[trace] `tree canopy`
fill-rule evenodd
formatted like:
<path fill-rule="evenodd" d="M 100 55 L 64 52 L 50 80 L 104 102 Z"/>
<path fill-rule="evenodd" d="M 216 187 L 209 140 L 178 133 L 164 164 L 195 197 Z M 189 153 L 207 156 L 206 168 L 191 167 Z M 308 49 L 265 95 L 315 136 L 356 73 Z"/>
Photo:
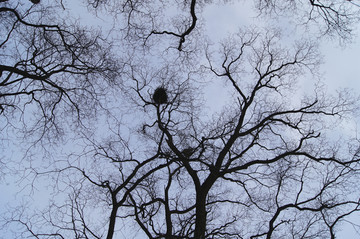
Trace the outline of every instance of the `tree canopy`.
<path fill-rule="evenodd" d="M 358 95 L 351 89 L 340 89 L 336 92 L 326 91 L 326 79 L 322 79 L 322 58 L 319 43 L 333 39 L 345 45 L 353 39 L 360 7 L 356 1 L 272 0 L 242 1 L 249 22 L 231 22 L 239 29 L 222 37 L 212 23 L 218 19 L 207 19 L 204 14 L 209 7 L 235 4 L 227 1 L 127 1 L 103 0 L 61 1 L 32 1 L 0 1 L 0 114 L 1 134 L 0 177 L 12 187 L 9 198 L 17 198 L 4 207 L 0 221 L 0 232 L 8 238 L 250 238 L 334 238 L 346 223 L 359 230 L 360 225 L 351 218 L 359 215 L 360 144 L 354 128 L 349 133 L 343 129 L 358 121 Z"/>

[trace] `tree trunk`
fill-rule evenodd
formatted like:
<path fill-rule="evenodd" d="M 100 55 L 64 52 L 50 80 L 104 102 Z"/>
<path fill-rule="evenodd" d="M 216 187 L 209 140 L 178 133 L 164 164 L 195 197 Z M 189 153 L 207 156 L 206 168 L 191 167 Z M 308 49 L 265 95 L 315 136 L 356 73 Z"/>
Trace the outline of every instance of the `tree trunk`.
<path fill-rule="evenodd" d="M 112 239 L 114 234 L 115 224 L 116 220 L 116 216 L 118 207 L 114 205 L 113 204 L 113 209 L 112 209 L 109 222 L 109 226 L 108 230 L 107 239 Z"/>
<path fill-rule="evenodd" d="M 196 203 L 196 213 L 195 226 L 194 239 L 205 239 L 206 225 L 206 218 L 207 214 L 206 209 L 206 193 L 198 192 L 202 190 L 198 190 L 197 194 Z"/>

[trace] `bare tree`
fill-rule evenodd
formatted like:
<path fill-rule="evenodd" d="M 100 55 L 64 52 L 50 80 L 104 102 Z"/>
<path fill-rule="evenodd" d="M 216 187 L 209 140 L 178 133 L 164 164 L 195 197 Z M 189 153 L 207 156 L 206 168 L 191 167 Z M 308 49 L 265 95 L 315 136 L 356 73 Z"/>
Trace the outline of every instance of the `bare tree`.
<path fill-rule="evenodd" d="M 359 14 L 358 10 L 359 4 L 354 1 L 343 0 L 327 2 L 315 0 L 301 1 L 286 1 L 279 3 L 278 1 L 266 0 L 259 0 L 257 3 L 257 7 L 261 12 L 265 13 L 285 15 L 290 14 L 300 15 L 302 20 L 301 24 L 314 23 L 319 31 L 322 35 L 333 35 L 339 36 L 344 40 L 348 39 L 352 33 L 353 24 L 359 20 Z"/>
<path fill-rule="evenodd" d="M 162 40 L 154 36 L 167 36 L 174 40 L 174 44 L 171 40 L 171 46 L 181 51 L 192 51 L 194 43 L 201 34 L 203 22 L 201 20 L 201 14 L 207 5 L 211 5 L 213 2 L 193 0 L 185 1 L 178 1 L 173 4 L 169 4 L 163 1 L 155 1 L 147 2 L 135 0 L 136 1 L 128 1 L 100 0 L 87 0 L 89 6 L 100 12 L 105 9 L 116 17 L 115 20 L 119 17 L 123 20 L 120 25 L 120 29 L 125 31 L 125 36 L 131 41 L 142 41 L 146 44 L 152 45 L 149 41 L 153 38 L 157 41 Z M 314 0 L 279 1 L 275 0 L 258 0 L 254 2 L 256 10 L 261 14 L 277 16 L 285 16 L 293 19 L 295 24 L 308 26 L 317 29 L 321 36 L 339 36 L 344 40 L 348 40 L 352 33 L 354 25 L 359 19 L 359 5 L 356 1 L 338 0 L 329 2 Z M 186 41 L 190 43 L 185 45 Z"/>
<path fill-rule="evenodd" d="M 281 44 L 281 35 L 274 30 L 249 29 L 240 31 L 216 46 L 206 43 L 201 47 L 190 40 L 200 36 L 197 11 L 207 3 L 194 1 L 177 2 L 181 10 L 188 10 L 188 18 L 182 16 L 168 17 L 174 21 L 165 21 L 166 11 L 170 7 L 167 2 L 126 1 L 120 4 L 110 1 L 89 1 L 99 13 L 104 10 L 126 18 L 123 38 L 129 57 L 122 70 L 126 79 L 122 86 L 120 107 L 109 110 L 100 133 L 95 132 L 76 135 L 70 146 L 79 146 L 65 157 L 53 157 L 50 165 L 31 165 L 23 171 L 31 188 L 45 181 L 52 186 L 52 194 L 44 210 L 34 212 L 25 207 L 18 207 L 3 216 L 2 229 L 12 231 L 13 237 L 54 238 L 133 238 L 137 236 L 152 238 L 334 238 L 342 223 L 360 210 L 360 197 L 355 193 L 360 189 L 358 184 L 360 160 L 358 140 L 339 133 L 337 126 L 358 109 L 358 97 L 345 89 L 332 96 L 316 83 L 313 90 L 304 95 L 300 86 L 309 77 L 316 77 L 320 62 L 319 51 L 313 41 L 298 41 L 288 49 Z M 86 76 L 91 73 L 107 78 L 110 71 L 107 55 L 93 56 L 99 46 L 95 41 L 82 41 L 79 32 L 71 34 L 51 25 L 31 25 L 13 9 L 8 11 L 24 26 L 34 28 L 42 34 L 40 38 L 31 38 L 31 56 L 21 64 L 6 68 L 7 81 L 18 85 L 30 78 L 29 88 L 25 88 L 25 93 L 13 94 L 8 97 L 31 96 L 29 101 L 44 105 L 40 99 L 49 100 L 53 91 L 56 98 L 44 112 L 44 119 L 53 114 L 61 99 L 79 111 L 84 104 L 76 104 L 73 98 L 79 96 L 78 88 L 67 88 L 51 78 L 59 73 L 71 76 Z M 342 1 L 328 5 L 318 1 L 300 1 L 308 4 L 298 8 L 297 1 L 257 1 L 257 9 L 267 14 L 285 10 L 309 14 L 307 20 L 322 19 L 328 35 L 333 29 L 343 38 L 353 17 L 353 9 L 344 9 L 352 2 Z M 210 116 L 202 98 L 206 84 L 215 83 L 227 93 L 228 99 L 220 99 L 223 110 Z M 154 57 L 150 54 L 159 49 L 155 41 L 150 44 L 148 40 L 156 36 L 160 45 L 170 37 L 175 37 L 176 43 L 171 42 Z M 61 44 L 48 43 L 47 30 L 59 37 Z M 52 46 L 43 50 L 45 57 L 37 52 L 46 43 Z M 33 88 L 32 82 L 41 82 L 41 88 Z M 45 43 L 37 45 L 34 39 L 42 39 Z M 103 101 L 115 101 L 109 94 Z M 196 54 L 189 55 L 190 49 L 196 49 Z M 39 99 L 37 91 L 46 93 Z M 161 100 L 157 95 L 160 88 L 162 93 Z M 9 39 L 15 27 L 8 31 Z M 102 86 L 91 85 L 95 89 Z M 47 58 L 56 60 L 48 62 Z"/>
<path fill-rule="evenodd" d="M 0 107 L 1 119 L 6 125 L 25 129 L 33 134 L 39 131 L 42 135 L 50 129 L 54 129 L 57 133 L 52 135 L 53 138 L 62 131 L 59 127 L 64 118 L 59 120 L 55 119 L 69 113 L 79 123 L 84 116 L 92 116 L 96 109 L 95 105 L 99 103 L 98 98 L 109 82 L 116 80 L 117 64 L 111 57 L 109 50 L 110 44 L 102 39 L 100 33 L 93 30 L 82 28 L 75 23 L 67 22 L 63 19 L 56 20 L 57 12 L 53 9 L 39 4 L 35 6 L 17 5 L 13 3 L 3 4 L 0 9 L 2 38 L 0 43 L 1 53 Z M 16 117 L 24 118 L 23 125 L 18 126 L 15 122 Z M 34 117 L 31 122 L 27 118 Z"/>

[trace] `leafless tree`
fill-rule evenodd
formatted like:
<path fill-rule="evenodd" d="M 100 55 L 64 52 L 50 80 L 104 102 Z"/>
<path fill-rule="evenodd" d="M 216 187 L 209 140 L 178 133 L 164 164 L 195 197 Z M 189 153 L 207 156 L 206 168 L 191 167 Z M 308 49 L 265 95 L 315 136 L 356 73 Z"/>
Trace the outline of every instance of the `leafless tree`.
<path fill-rule="evenodd" d="M 318 66 L 316 50 L 312 44 L 305 43 L 297 46 L 292 52 L 278 47 L 276 35 L 253 33 L 240 34 L 238 39 L 233 39 L 239 45 L 222 45 L 222 60 L 207 53 L 208 64 L 203 67 L 217 79 L 228 82 L 234 101 L 220 116 L 210 121 L 203 121 L 186 101 L 186 83 L 170 90 L 169 102 L 165 105 L 153 104 L 146 88 L 134 88 L 150 117 L 139 132 L 143 139 L 132 143 L 124 138 L 121 132 L 106 144 L 93 143 L 86 152 L 51 172 L 61 177 L 72 175 L 71 180 L 79 179 L 77 185 L 67 182 L 74 188 L 67 205 L 51 206 L 54 211 L 41 222 L 54 225 L 53 229 L 46 228 L 44 232 L 36 233 L 29 222 L 21 221 L 32 235 L 39 237 L 117 238 L 116 226 L 132 218 L 148 238 L 281 238 L 285 237 L 304 238 L 335 238 L 338 223 L 342 222 L 348 215 L 359 210 L 359 196 L 352 193 L 356 187 L 359 167 L 359 158 L 355 149 L 355 144 L 348 148 L 327 139 L 327 126 L 332 119 L 344 116 L 353 109 L 355 99 L 341 94 L 338 98 L 327 98 L 318 90 L 300 102 L 291 100 L 289 94 L 293 93 L 297 78 L 301 78 L 304 68 L 312 69 Z M 105 215 L 95 216 L 102 227 L 93 229 L 94 217 L 90 216 L 95 202 L 107 209 Z M 144 82 L 134 74 L 133 79 L 137 86 Z M 184 153 L 190 146 L 193 150 L 191 154 Z M 54 217 L 59 212 L 60 219 Z"/>
<path fill-rule="evenodd" d="M 300 15 L 302 20 L 301 24 L 306 23 L 314 23 L 322 35 L 334 35 L 342 37 L 344 41 L 352 34 L 352 25 L 359 20 L 359 14 L 358 10 L 359 4 L 355 1 L 342 0 L 329 2 L 316 0 L 296 1 L 282 1 L 282 2 L 270 0 L 259 0 L 257 3 L 257 7 L 260 11 L 265 13 L 285 15 L 290 13 L 291 14 Z"/>
<path fill-rule="evenodd" d="M 28 4 L 3 3 L 0 9 L 1 29 L 0 55 L 1 59 L 0 70 L 1 74 L 0 87 L 0 115 L 2 123 L 9 127 L 22 128 L 29 132 L 43 135 L 51 129 L 55 130 L 56 134 L 51 135 L 55 137 L 63 131 L 59 127 L 65 114 L 71 115 L 79 124 L 84 116 L 92 116 L 96 109 L 95 105 L 99 102 L 98 98 L 109 82 L 116 80 L 117 64 L 112 60 L 109 50 L 110 44 L 102 39 L 100 33 L 90 29 L 82 28 L 77 24 L 57 18 L 57 12 L 52 8 L 38 4 L 31 6 L 30 0 Z M 17 117 L 23 118 L 23 125 L 16 125 Z M 26 119 L 34 117 L 31 121 Z"/>
<path fill-rule="evenodd" d="M 193 44 L 202 29 L 201 14 L 205 7 L 212 4 L 212 1 L 201 1 L 197 0 L 181 1 L 177 1 L 173 4 L 169 4 L 165 1 L 154 1 L 146 2 L 137 0 L 133 1 L 95 0 L 88 0 L 89 6 L 100 11 L 105 9 L 123 20 L 120 29 L 124 30 L 128 39 L 136 41 L 142 40 L 146 45 L 153 36 L 165 35 L 176 41 L 171 46 L 176 48 L 180 51 L 184 50 L 187 51 L 193 49 Z M 359 19 L 359 5 L 356 1 L 342 0 L 331 1 L 307 0 L 286 1 L 268 0 L 256 0 L 254 3 L 256 10 L 261 14 L 269 14 L 275 16 L 285 16 L 294 19 L 295 24 L 313 27 L 319 30 L 320 35 L 333 36 L 340 36 L 344 41 L 351 36 L 354 25 Z M 159 41 L 159 38 L 155 38 L 155 41 Z M 186 40 L 189 44 L 185 45 Z"/>
<path fill-rule="evenodd" d="M 313 91 L 303 95 L 300 85 L 311 77 L 316 78 L 320 61 L 316 44 L 311 41 L 298 41 L 289 48 L 281 45 L 281 35 L 274 30 L 246 29 L 216 45 L 206 44 L 189 58 L 188 50 L 198 48 L 190 39 L 199 37 L 197 8 L 202 9 L 206 2 L 191 1 L 177 2 L 180 9 L 189 11 L 189 19 L 177 16 L 170 22 L 165 21 L 165 11 L 171 7 L 165 2 L 128 1 L 116 4 L 111 0 L 97 1 L 88 1 L 99 12 L 108 11 L 126 19 L 124 41 L 130 56 L 122 69 L 126 81 L 122 85 L 121 105 L 106 116 L 101 132 L 83 133 L 69 146 L 78 145 L 67 157 L 53 157 L 50 165 L 31 165 L 24 170 L 24 178 L 31 179 L 28 186 L 51 185 L 52 193 L 44 210 L 34 212 L 25 207 L 17 207 L 3 216 L 2 229 L 11 231 L 14 237 L 53 238 L 180 238 L 334 238 L 341 225 L 360 210 L 359 186 L 360 154 L 358 140 L 343 133 L 336 127 L 358 110 L 358 97 L 347 90 L 339 91 L 337 95 L 330 95 L 318 84 L 314 83 Z M 61 47 L 71 58 L 61 58 L 61 50 L 50 51 L 46 56 L 58 60 L 47 64 L 46 59 L 37 63 L 36 49 L 47 44 L 31 45 L 33 50 L 24 70 L 20 66 L 7 69 L 6 77 L 16 75 L 23 81 L 37 82 L 52 88 L 29 88 L 30 100 L 42 105 L 37 96 L 37 91 L 55 94 L 57 100 L 64 100 L 79 111 L 83 105 L 73 103 L 79 92 L 76 88 L 67 88 L 49 80 L 59 72 L 71 76 L 92 74 L 93 61 L 102 63 L 94 71 L 101 76 L 103 66 L 112 66 L 103 55 L 96 57 L 86 51 L 98 46 L 92 41 L 89 47 L 81 48 L 83 41 L 78 42 L 78 31 L 74 36 L 55 27 L 55 36 L 66 36 L 75 41 L 69 48 L 62 42 Z M 327 5 L 318 1 L 298 1 L 309 5 L 298 7 L 297 1 L 257 1 L 257 9 L 265 13 L 276 13 L 280 10 L 290 10 L 309 14 L 306 20 L 323 19 L 322 25 L 334 30 L 341 36 L 348 31 L 346 19 L 355 19 L 350 9 L 342 12 L 348 1 Z M 204 87 L 215 82 L 221 91 L 225 91 L 229 98 L 219 100 L 224 109 L 209 116 L 209 109 L 204 108 Z M 157 49 L 156 42 L 148 43 L 154 36 L 164 39 L 175 36 L 176 42 L 157 54 L 155 63 L 148 49 Z M 159 86 L 166 92 L 166 101 L 156 102 L 152 97 Z M 52 26 L 30 25 L 41 32 L 42 39 L 47 39 L 46 30 L 51 32 Z M 9 11 L 21 23 L 27 27 L 26 21 Z M 83 68 L 73 64 L 67 65 L 67 60 L 78 62 Z M 56 109 L 58 103 L 52 103 L 49 109 Z M 104 98 L 113 102 L 112 95 Z M 45 94 L 44 100 L 53 99 Z"/>

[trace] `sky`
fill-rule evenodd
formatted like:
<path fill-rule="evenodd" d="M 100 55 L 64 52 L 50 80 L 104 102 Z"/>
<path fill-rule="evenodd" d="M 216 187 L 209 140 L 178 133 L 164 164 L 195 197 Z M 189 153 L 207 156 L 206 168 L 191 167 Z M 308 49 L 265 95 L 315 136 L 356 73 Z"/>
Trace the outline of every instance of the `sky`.
<path fill-rule="evenodd" d="M 336 40 L 323 40 L 319 41 L 320 48 L 324 58 L 324 63 L 321 67 L 322 77 L 330 91 L 335 91 L 342 87 L 347 87 L 353 89 L 358 92 L 360 88 L 359 58 L 360 48 L 360 34 L 356 34 L 356 36 L 352 42 L 342 47 Z M 249 25 L 259 23 L 258 19 L 254 17 L 254 15 L 245 4 L 249 4 L 250 1 L 241 1 L 237 3 L 230 3 L 219 6 L 213 5 L 205 9 L 203 15 L 206 21 L 206 28 L 210 37 L 218 40 L 230 33 L 235 33 L 240 25 Z M 4 192 L 0 197 L 0 205 L 4 205 L 19 197 L 13 194 L 14 184 L 9 181 L 3 182 L 0 185 L 0 192 Z M 356 238 L 353 230 L 351 226 L 345 225 L 338 238 Z M 90 21 L 91 18 L 86 17 L 81 11 L 77 10 L 76 6 L 81 0 L 71 2 L 74 7 L 74 11 L 78 14 L 82 21 Z M 209 87 L 209 94 L 212 95 L 218 94 L 218 86 L 214 85 Z M 209 97 L 208 106 L 217 104 L 211 101 L 211 97 Z M 348 129 L 350 132 L 355 123 L 349 124 Z M 286 20 L 282 27 L 287 28 Z M 293 30 L 289 30 L 292 37 Z M 0 215 L 1 211 L 5 207 L 0 207 Z M 42 197 L 39 193 L 36 198 Z M 263 27 L 267 27 L 264 22 Z M 225 98 L 225 93 L 221 96 Z M 359 122 L 357 117 L 355 121 Z M 359 28 L 356 32 L 359 33 Z M 71 3 L 65 3 L 65 5 Z"/>
<path fill-rule="evenodd" d="M 359 92 L 360 88 L 359 58 L 360 48 L 360 27 L 354 29 L 353 39 L 346 44 L 342 43 L 337 39 L 328 39 L 324 38 L 318 40 L 320 53 L 323 58 L 322 65 L 319 66 L 320 78 L 325 86 L 329 94 L 334 94 L 339 90 L 343 88 L 347 88 L 351 89 L 355 92 Z M 206 22 L 207 33 L 211 39 L 220 40 L 229 34 L 236 33 L 240 26 L 244 27 L 256 25 L 265 28 L 269 28 L 278 23 L 274 23 L 274 20 L 263 17 L 257 17 L 257 13 L 251 11 L 251 1 L 240 1 L 238 2 L 224 4 L 219 6 L 214 4 L 206 8 L 203 14 Z M 291 20 L 284 18 L 279 26 L 282 30 L 285 41 L 291 42 L 302 37 L 303 31 L 298 29 L 293 25 L 291 25 Z M 207 99 L 207 106 L 214 108 L 218 105 L 217 110 L 222 107 L 218 104 L 219 98 L 226 98 L 227 92 L 219 92 L 219 85 L 214 84 L 208 87 L 209 96 Z M 348 124 L 343 125 L 343 131 L 356 136 L 354 132 L 360 122 L 360 117 L 359 112 L 354 112 L 354 118 L 349 120 Z M 300 85 L 304 92 L 311 90 L 313 86 L 317 81 L 313 78 L 303 79 Z M 212 97 L 215 95 L 219 97 Z"/>
<path fill-rule="evenodd" d="M 356 92 L 360 92 L 360 56 L 360 28 L 355 30 L 353 41 L 345 45 L 340 43 L 336 40 L 324 39 L 319 41 L 320 51 L 324 59 L 320 69 L 322 73 L 322 79 L 331 93 L 342 88 L 348 88 L 352 89 Z M 219 39 L 229 33 L 237 32 L 239 23 L 245 25 L 259 24 L 258 18 L 252 16 L 257 15 L 249 10 L 249 6 L 244 6 L 244 0 L 236 3 L 231 3 L 220 6 L 213 5 L 207 8 L 204 14 L 207 21 L 207 30 L 209 35 L 213 38 Z M 349 224 L 345 224 L 337 235 L 337 238 L 342 239 L 358 238 L 355 229 Z M 344 130 L 350 134 L 354 134 L 356 125 L 360 123 L 360 118 L 358 113 L 355 118 L 345 126 Z M 283 28 L 287 29 L 290 34 L 298 35 L 284 18 Z M 214 95 L 218 94 L 218 86 L 213 86 L 209 94 Z M 360 222 L 360 214 L 351 217 L 352 220 Z M 209 105 L 216 105 L 216 101 L 213 96 L 208 98 L 214 100 Z M 263 26 L 268 27 L 262 21 Z M 271 20 L 267 23 L 271 25 Z M 248 5 L 249 1 L 245 1 Z M 222 97 L 225 97 L 225 92 Z"/>

